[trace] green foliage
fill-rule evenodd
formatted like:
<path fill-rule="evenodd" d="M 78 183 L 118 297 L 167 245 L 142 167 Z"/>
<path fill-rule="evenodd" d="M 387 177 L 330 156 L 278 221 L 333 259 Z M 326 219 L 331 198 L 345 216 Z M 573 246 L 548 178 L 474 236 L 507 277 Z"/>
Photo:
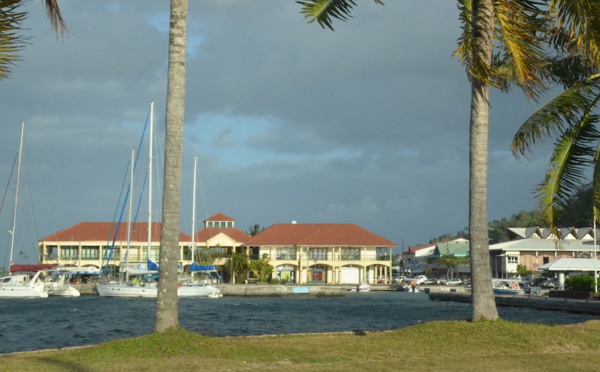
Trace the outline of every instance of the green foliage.
<path fill-rule="evenodd" d="M 227 262 L 223 267 L 224 271 L 230 274 L 231 277 L 235 277 L 237 283 L 243 282 L 248 276 L 249 264 L 248 257 L 242 253 L 238 253 L 234 252 Z"/>
<path fill-rule="evenodd" d="M 255 224 L 251 226 L 250 226 L 247 232 L 248 235 L 253 236 L 257 235 L 258 234 L 264 230 L 264 227 L 262 227 L 261 229 L 260 224 Z"/>
<path fill-rule="evenodd" d="M 578 276 L 573 276 L 566 279 L 565 283 L 567 287 L 574 291 L 593 292 L 594 290 L 594 278 L 590 275 L 576 275 Z"/>
<path fill-rule="evenodd" d="M 250 260 L 249 267 L 252 272 L 258 280 L 260 282 L 267 282 L 274 269 L 274 268 L 269 262 L 269 257 L 267 253 L 264 253 L 262 257 L 256 260 Z"/>
<path fill-rule="evenodd" d="M 206 247 L 202 247 L 201 249 L 197 249 L 194 256 L 194 262 L 195 262 L 201 265 L 212 265 L 216 259 L 222 257 L 222 253 L 216 250 Z"/>
<path fill-rule="evenodd" d="M 459 273 L 455 273 L 456 269 L 459 265 L 469 263 L 469 258 L 463 257 L 441 257 L 437 260 L 441 263 L 441 269 L 447 269 L 448 275 L 450 277 L 457 277 Z"/>
<path fill-rule="evenodd" d="M 526 277 L 528 275 L 532 273 L 532 271 L 527 269 L 526 265 L 520 264 L 517 265 L 516 274 L 522 277 Z"/>

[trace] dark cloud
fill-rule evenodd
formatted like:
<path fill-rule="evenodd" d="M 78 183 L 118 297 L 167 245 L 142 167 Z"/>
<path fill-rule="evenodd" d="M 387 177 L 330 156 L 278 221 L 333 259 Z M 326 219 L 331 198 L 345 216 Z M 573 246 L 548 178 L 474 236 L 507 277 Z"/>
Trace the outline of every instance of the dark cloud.
<path fill-rule="evenodd" d="M 351 20 L 337 23 L 335 33 L 307 23 L 294 2 L 274 1 L 270 2 L 226 0 L 190 3 L 185 136 L 182 193 L 182 230 L 191 230 L 192 161 L 198 155 L 202 184 L 198 220 L 220 211 L 237 219 L 241 230 L 256 223 L 266 226 L 279 222 L 354 222 L 404 246 L 427 242 L 430 238 L 466 227 L 468 212 L 468 131 L 470 88 L 460 62 L 452 56 L 460 30 L 455 3 L 435 1 L 388 2 L 382 7 L 369 2 L 360 3 Z M 37 239 L 81 221 L 111 221 L 114 215 L 130 149 L 137 142 L 146 118 L 149 102 L 155 100 L 157 124 L 163 126 L 166 80 L 168 8 L 167 2 L 133 0 L 101 2 L 66 2 L 61 5 L 72 35 L 56 41 L 39 2 L 28 3 L 27 34 L 33 37 L 9 79 L 0 82 L 3 129 L 0 150 L 0 177 L 7 180 L 17 147 L 21 120 L 25 121 L 39 176 L 32 201 L 40 204 L 32 247 Z M 521 92 L 491 95 L 489 218 L 500 218 L 535 207 L 530 191 L 541 179 L 548 154 L 545 147 L 530 161 L 515 160 L 507 151 L 513 134 L 536 105 L 525 101 Z M 2 222 L 9 226 L 4 207 Z"/>

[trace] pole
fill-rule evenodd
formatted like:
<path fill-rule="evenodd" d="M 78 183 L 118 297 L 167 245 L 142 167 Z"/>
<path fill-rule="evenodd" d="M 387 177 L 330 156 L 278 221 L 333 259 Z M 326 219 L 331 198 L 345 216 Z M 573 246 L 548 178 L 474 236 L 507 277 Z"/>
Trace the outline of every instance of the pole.
<path fill-rule="evenodd" d="M 150 122 L 149 145 L 149 159 L 148 164 L 149 186 L 148 191 L 148 224 L 147 257 L 147 262 L 148 264 L 151 257 L 152 233 L 152 189 L 153 157 L 153 138 L 154 104 L 154 100 L 150 104 Z"/>
<path fill-rule="evenodd" d="M 23 139 L 25 122 L 22 122 L 19 150 L 18 153 L 18 157 L 17 176 L 15 190 L 14 208 L 13 213 L 13 223 L 12 228 L 10 232 L 11 236 L 10 248 L 9 269 L 10 271 L 10 267 L 13 263 L 13 255 L 15 234 L 17 213 L 18 197 L 20 178 L 21 166 Z"/>

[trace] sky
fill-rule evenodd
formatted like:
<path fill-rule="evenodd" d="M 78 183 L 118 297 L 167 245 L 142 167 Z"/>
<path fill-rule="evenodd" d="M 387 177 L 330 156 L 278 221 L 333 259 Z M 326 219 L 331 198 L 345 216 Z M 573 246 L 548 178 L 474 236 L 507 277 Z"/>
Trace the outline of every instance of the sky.
<path fill-rule="evenodd" d="M 354 223 L 396 243 L 399 248 L 428 243 L 429 239 L 464 229 L 468 223 L 468 167 L 470 87 L 464 68 L 453 54 L 461 30 L 455 1 L 387 1 L 384 6 L 361 0 L 348 22 L 335 21 L 335 32 L 307 23 L 295 1 L 206 0 L 190 2 L 188 18 L 187 79 L 181 193 L 182 231 L 189 234 L 194 220 L 197 231 L 207 217 L 219 212 L 236 219 L 236 227 L 246 232 L 255 223 L 264 228 L 276 223 Z M 15 263 L 37 262 L 37 240 L 83 221 L 114 221 L 131 148 L 137 146 L 153 100 L 157 140 L 164 131 L 168 46 L 169 2 L 153 0 L 103 1 L 61 0 L 59 4 L 71 33 L 64 39 L 54 36 L 40 0 L 27 2 L 23 9 L 29 12 L 23 35 L 31 38 L 8 78 L 0 81 L 0 187 L 6 188 L 0 219 L 4 231 L 12 230 L 14 183 L 8 181 L 19 144 L 21 122 L 26 122 L 18 214 L 15 237 Z M 488 192 L 488 220 L 502 219 L 537 206 L 531 190 L 543 179 L 551 144 L 539 146 L 529 159 L 514 159 L 508 147 L 519 126 L 540 104 L 528 101 L 517 88 L 508 93 L 491 92 Z M 192 218 L 193 160 L 197 158 L 196 218 Z M 155 157 L 158 165 L 162 150 L 158 144 Z M 8 260 L 2 251 L 0 266 Z"/>

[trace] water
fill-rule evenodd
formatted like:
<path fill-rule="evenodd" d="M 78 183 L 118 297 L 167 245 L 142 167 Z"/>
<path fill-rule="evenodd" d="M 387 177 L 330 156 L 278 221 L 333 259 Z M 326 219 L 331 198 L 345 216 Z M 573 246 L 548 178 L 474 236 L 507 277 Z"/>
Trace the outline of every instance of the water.
<path fill-rule="evenodd" d="M 219 299 L 197 298 L 183 298 L 179 300 L 181 326 L 188 330 L 211 336 L 228 336 L 314 332 L 330 332 L 364 330 L 390 330 L 435 320 L 469 320 L 471 315 L 471 304 L 448 301 L 430 301 L 426 293 L 388 292 L 371 292 L 367 293 L 350 293 L 345 297 L 274 298 L 270 297 L 224 297 Z M 111 340 L 138 336 L 152 332 L 156 305 L 156 299 L 84 296 L 75 298 L 52 297 L 45 299 L 0 299 L 0 353 L 96 344 Z M 499 307 L 500 318 L 516 322 L 554 324 L 573 324 L 599 318 L 597 316 L 521 308 Z"/>

